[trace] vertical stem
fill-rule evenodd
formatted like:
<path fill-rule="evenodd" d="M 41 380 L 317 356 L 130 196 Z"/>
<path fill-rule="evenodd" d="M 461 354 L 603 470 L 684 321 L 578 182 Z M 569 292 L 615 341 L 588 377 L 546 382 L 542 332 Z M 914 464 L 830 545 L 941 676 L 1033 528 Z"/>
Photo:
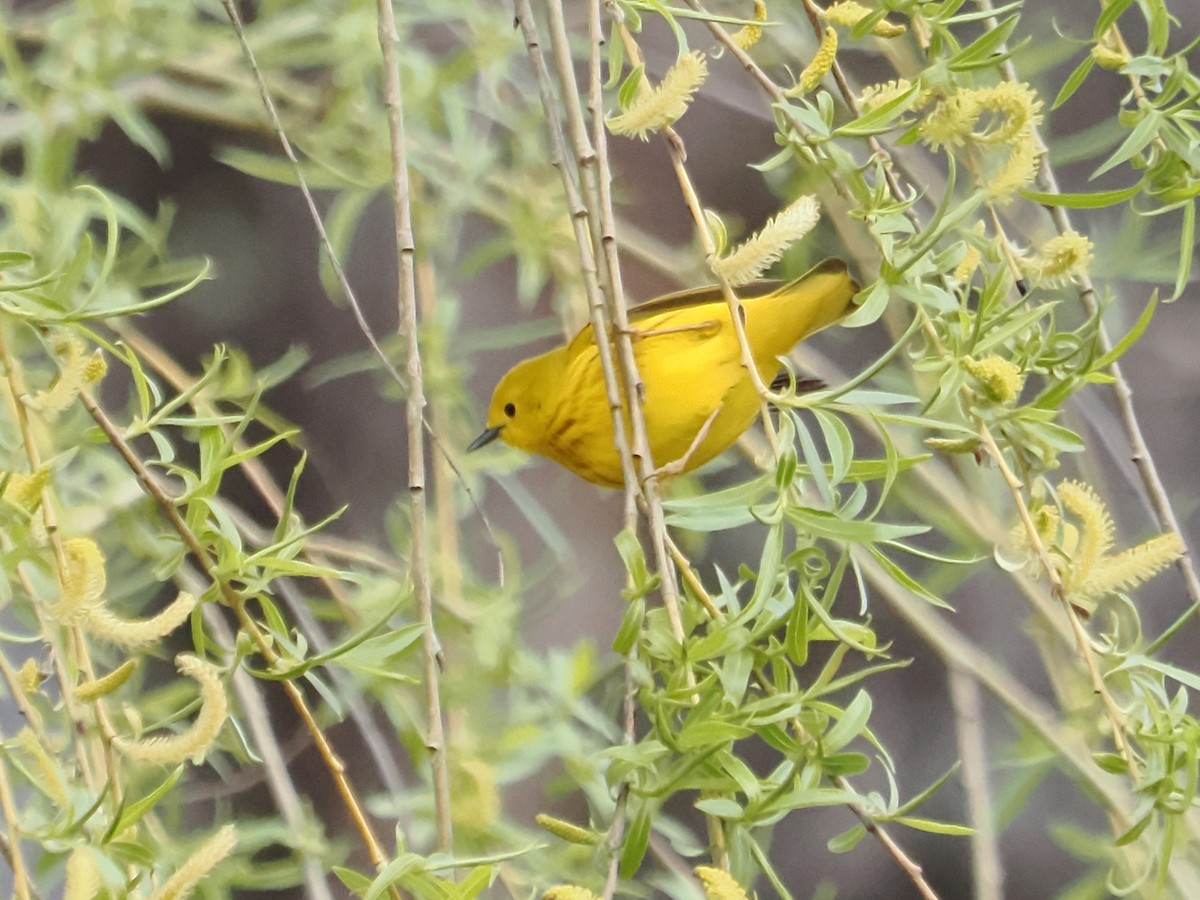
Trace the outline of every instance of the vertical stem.
<path fill-rule="evenodd" d="M 21 837 L 19 825 L 19 814 L 15 804 L 7 774 L 6 760 L 0 755 L 0 811 L 3 815 L 7 831 L 8 855 L 13 877 L 13 896 L 19 900 L 29 900 L 31 895 L 28 870 L 23 857 L 20 844 Z"/>
<path fill-rule="evenodd" d="M 425 487 L 423 374 L 419 347 L 414 258 L 415 252 L 411 219 L 410 196 L 402 106 L 402 89 L 396 55 L 398 40 L 391 0 L 378 0 L 379 39 L 384 63 L 384 88 L 392 156 L 392 184 L 398 266 L 399 330 L 405 341 L 407 386 L 406 415 L 409 463 L 408 474 L 412 536 L 411 559 L 412 580 L 421 620 L 425 626 L 422 638 L 428 725 L 426 744 L 430 751 L 439 849 L 450 853 L 453 843 L 449 778 L 440 696 L 440 648 L 434 627 L 427 544 L 427 513 Z"/>
<path fill-rule="evenodd" d="M 959 755 L 962 762 L 962 779 L 966 792 L 969 817 L 973 833 L 971 839 L 975 900 L 1003 900 L 1003 873 L 994 822 L 994 813 L 988 780 L 986 747 L 979 684 L 972 675 L 953 665 L 948 668 L 951 698 L 954 709 Z"/>

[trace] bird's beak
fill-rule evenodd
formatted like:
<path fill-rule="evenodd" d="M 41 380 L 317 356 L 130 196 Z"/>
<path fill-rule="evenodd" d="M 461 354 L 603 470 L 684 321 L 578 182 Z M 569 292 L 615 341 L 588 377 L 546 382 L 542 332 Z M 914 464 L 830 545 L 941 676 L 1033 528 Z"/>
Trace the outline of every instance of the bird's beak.
<path fill-rule="evenodd" d="M 500 436 L 503 426 L 501 425 L 485 429 L 467 448 L 466 452 L 470 453 L 492 442 Z"/>

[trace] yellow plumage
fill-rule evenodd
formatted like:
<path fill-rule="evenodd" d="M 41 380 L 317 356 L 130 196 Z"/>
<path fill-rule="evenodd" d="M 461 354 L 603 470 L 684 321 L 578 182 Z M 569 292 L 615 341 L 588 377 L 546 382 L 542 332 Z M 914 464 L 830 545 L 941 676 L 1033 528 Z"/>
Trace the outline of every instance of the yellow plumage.
<path fill-rule="evenodd" d="M 665 296 L 629 310 L 637 368 L 645 386 L 644 413 L 652 457 L 658 467 L 687 458 L 680 471 L 695 469 L 729 447 L 756 418 L 761 404 L 743 361 L 727 303 L 719 288 L 707 287 Z M 517 364 L 500 381 L 493 394 L 485 430 L 469 448 L 473 450 L 498 437 L 512 446 L 548 457 L 595 484 L 617 488 L 623 484 L 620 458 L 614 441 L 612 417 L 592 327 L 583 328 L 570 343 Z M 740 289 L 748 343 L 760 378 L 768 384 L 779 370 L 779 359 L 800 340 L 844 317 L 858 288 L 842 260 L 828 259 L 788 284 L 765 283 Z M 707 434 L 693 450 L 692 445 L 711 416 Z"/>

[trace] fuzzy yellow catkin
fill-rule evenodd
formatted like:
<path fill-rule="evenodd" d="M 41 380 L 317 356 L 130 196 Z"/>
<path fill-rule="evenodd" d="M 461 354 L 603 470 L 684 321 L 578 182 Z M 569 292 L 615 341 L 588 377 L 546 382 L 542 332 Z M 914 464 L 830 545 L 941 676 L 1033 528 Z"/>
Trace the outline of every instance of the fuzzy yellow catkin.
<path fill-rule="evenodd" d="M 853 0 L 846 0 L 828 7 L 821 16 L 828 22 L 852 28 L 873 11 L 871 9 Z M 880 19 L 872 28 L 872 34 L 879 37 L 888 38 L 897 37 L 905 33 L 907 29 L 904 25 L 893 23 L 885 19 Z"/>
<path fill-rule="evenodd" d="M 639 94 L 624 112 L 605 120 L 611 133 L 648 140 L 650 133 L 662 130 L 676 121 L 683 115 L 691 101 L 693 95 L 707 77 L 707 64 L 703 54 L 694 51 L 682 55 L 665 75 L 657 87 L 643 90 Z"/>
<path fill-rule="evenodd" d="M 982 258 L 981 251 L 974 244 L 968 244 L 963 257 L 955 268 L 952 276 L 957 282 L 964 283 L 969 281 L 981 262 Z"/>
<path fill-rule="evenodd" d="M 746 893 L 728 871 L 719 868 L 708 866 L 697 866 L 693 870 L 703 886 L 706 900 L 748 900 Z"/>
<path fill-rule="evenodd" d="M 1073 569 L 1085 575 L 1092 572 L 1102 557 L 1112 548 L 1115 532 L 1114 524 L 1104 503 L 1092 487 L 1084 482 L 1074 481 L 1064 481 L 1057 486 L 1056 492 L 1061 503 L 1082 525 L 1079 544 L 1072 556 Z"/>
<path fill-rule="evenodd" d="M 989 88 L 971 89 L 960 89 L 940 100 L 919 128 L 921 139 L 934 148 L 963 145 L 967 143 L 1007 145 L 1025 130 L 1039 123 L 1042 104 L 1031 87 L 1025 83 L 1006 81 Z M 994 113 L 983 131 L 974 130 L 985 112 Z"/>
<path fill-rule="evenodd" d="M 603 837 L 597 832 L 557 818 L 546 814 L 538 814 L 535 819 L 538 825 L 548 832 L 567 842 L 582 845 L 597 845 Z"/>
<path fill-rule="evenodd" d="M 1041 285 L 1054 286 L 1074 281 L 1088 274 L 1093 257 L 1093 244 L 1087 237 L 1074 231 L 1067 231 L 1048 240 L 1038 253 L 1024 263 L 1023 267 L 1035 282 Z"/>
<path fill-rule="evenodd" d="M 127 757 L 142 762 L 169 765 L 191 759 L 195 762 L 201 761 L 214 744 L 228 715 L 228 700 L 216 666 L 190 654 L 181 654 L 175 658 L 177 666 L 181 673 L 196 680 L 200 686 L 201 704 L 193 723 L 185 731 L 166 737 L 155 737 L 134 741 L 119 737 L 113 739 L 113 746 Z"/>
<path fill-rule="evenodd" d="M 77 846 L 70 852 L 66 864 L 62 900 L 92 900 L 99 894 L 102 884 L 100 869 L 93 850 L 85 846 Z"/>
<path fill-rule="evenodd" d="M 126 682 L 138 665 L 138 658 L 129 658 L 117 668 L 103 677 L 82 682 L 75 687 L 75 695 L 76 699 L 87 702 L 113 693 Z"/>
<path fill-rule="evenodd" d="M 105 558 L 98 545 L 89 537 L 64 540 L 62 546 L 64 564 L 61 574 L 61 598 L 51 609 L 51 615 L 64 625 L 77 625 L 99 604 L 106 585 Z"/>
<path fill-rule="evenodd" d="M 1040 165 L 1040 150 L 1038 142 L 1031 127 L 1026 127 L 1013 138 L 1009 145 L 1008 157 L 984 184 L 984 190 L 987 197 L 994 202 L 1004 202 L 1012 198 L 1020 190 L 1031 184 L 1036 176 Z"/>
<path fill-rule="evenodd" d="M 831 27 L 827 27 L 816 52 L 810 62 L 801 73 L 795 85 L 785 93 L 786 96 L 793 97 L 803 96 L 816 88 L 824 77 L 832 68 L 835 61 L 838 44 L 837 31 Z"/>
<path fill-rule="evenodd" d="M 43 466 L 33 473 L 12 473 L 9 477 L 3 493 L 4 498 L 29 514 L 35 512 L 41 504 L 44 489 L 49 482 L 51 473 L 49 467 Z"/>
<path fill-rule="evenodd" d="M 66 806 L 69 801 L 66 788 L 67 783 L 58 760 L 50 754 L 30 727 L 26 726 L 13 738 L 13 744 L 21 753 L 30 771 L 35 775 L 30 782 L 48 798 L 60 806 Z"/>
<path fill-rule="evenodd" d="M 235 849 L 237 842 L 237 833 L 234 824 L 226 824 L 200 846 L 170 878 L 152 895 L 151 900 L 184 900 L 191 895 L 201 880 L 211 872 L 213 868 Z"/>
<path fill-rule="evenodd" d="M 584 888 L 574 885 L 557 885 L 546 890 L 542 895 L 542 900 L 599 900 L 592 892 Z"/>
<path fill-rule="evenodd" d="M 1179 559 L 1183 555 L 1185 548 L 1177 532 L 1168 532 L 1152 538 L 1137 546 L 1110 557 L 1103 558 L 1094 571 L 1078 588 L 1079 593 L 1085 597 L 1098 598 L 1111 593 L 1129 591 Z"/>
<path fill-rule="evenodd" d="M 803 195 L 774 217 L 759 231 L 726 256 L 710 258 L 709 262 L 712 270 L 718 277 L 726 279 L 732 286 L 744 285 L 757 279 L 768 268 L 780 259 L 788 247 L 808 234 L 819 221 L 820 207 L 815 197 Z"/>
<path fill-rule="evenodd" d="M 887 82 L 870 85 L 862 89 L 859 101 L 862 111 L 867 112 L 879 108 L 910 90 L 913 86 L 909 80 L 902 78 L 898 78 Z"/>
<path fill-rule="evenodd" d="M 186 621 L 197 603 L 196 598 L 187 592 L 180 592 L 172 603 L 154 616 L 146 619 L 134 620 L 125 619 L 116 615 L 106 606 L 101 604 L 89 610 L 82 622 L 82 626 L 90 634 L 112 643 L 128 647 L 143 646 L 157 641 L 174 631 Z"/>
<path fill-rule="evenodd" d="M 41 684 L 45 677 L 37 663 L 33 658 L 27 658 L 21 666 L 19 672 L 19 677 L 22 689 L 28 694 L 34 693 L 39 689 Z"/>
<path fill-rule="evenodd" d="M 988 396 L 993 400 L 1004 405 L 1014 402 L 1019 396 L 1023 383 L 1023 375 L 1020 368 L 1011 361 L 995 355 L 989 355 L 977 360 L 969 356 L 963 358 L 962 362 L 963 368 L 980 382 Z"/>
<path fill-rule="evenodd" d="M 742 26 L 739 30 L 731 35 L 732 42 L 742 50 L 748 50 L 761 39 L 763 30 L 760 24 Z M 757 23 L 765 22 L 767 14 L 767 8 L 764 0 L 754 0 L 754 7 L 753 20 Z"/>

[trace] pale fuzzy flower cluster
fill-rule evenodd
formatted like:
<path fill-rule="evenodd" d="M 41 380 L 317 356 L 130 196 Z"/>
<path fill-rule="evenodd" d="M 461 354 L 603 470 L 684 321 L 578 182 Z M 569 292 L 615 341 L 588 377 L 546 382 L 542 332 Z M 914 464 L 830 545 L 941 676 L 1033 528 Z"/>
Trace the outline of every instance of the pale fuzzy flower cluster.
<path fill-rule="evenodd" d="M 611 133 L 648 140 L 649 133 L 661 130 L 671 125 L 683 115 L 691 101 L 693 95 L 707 77 L 707 64 L 703 54 L 693 51 L 681 56 L 665 75 L 657 87 L 643 90 L 624 112 L 605 120 Z"/>
<path fill-rule="evenodd" d="M 68 407 L 83 391 L 98 383 L 106 375 L 107 365 L 100 350 L 87 354 L 85 345 L 77 338 L 71 335 L 59 338 L 55 342 L 54 349 L 60 360 L 61 373 L 52 387 L 35 395 L 30 405 L 52 419 Z"/>
<path fill-rule="evenodd" d="M 550 888 L 542 894 L 542 900 L 598 900 L 595 894 L 584 888 L 573 885 L 559 885 Z"/>
<path fill-rule="evenodd" d="M 104 603 L 103 596 L 106 586 L 106 561 L 98 545 L 91 538 L 75 538 L 64 541 L 62 546 L 65 565 L 62 573 L 61 598 L 50 610 L 53 617 L 64 625 L 81 627 L 89 633 L 112 643 L 130 647 L 142 645 L 156 641 L 173 631 L 186 621 L 196 604 L 196 597 L 183 591 L 157 615 L 144 620 L 128 620 L 114 614 Z"/>
<path fill-rule="evenodd" d="M 31 783 L 47 797 L 64 808 L 69 802 L 63 771 L 59 760 L 52 756 L 32 729 L 26 725 L 12 740 L 11 748 L 19 750 L 25 765 L 32 774 Z"/>
<path fill-rule="evenodd" d="M 8 500 L 29 514 L 33 513 L 40 507 L 44 490 L 49 482 L 51 473 L 47 466 L 43 466 L 33 473 L 21 473 L 15 472 L 9 475 L 3 494 L 4 498 Z"/>
<path fill-rule="evenodd" d="M 1034 282 L 1040 285 L 1053 286 L 1075 281 L 1088 274 L 1093 257 L 1093 244 L 1087 237 L 1074 231 L 1067 231 L 1048 240 L 1037 254 L 1022 263 L 1024 269 Z"/>
<path fill-rule="evenodd" d="M 723 869 L 710 866 L 697 866 L 693 870 L 703 886 L 706 900 L 748 900 L 746 893 L 729 872 Z"/>
<path fill-rule="evenodd" d="M 726 280 L 733 286 L 743 285 L 755 280 L 768 268 L 780 259 L 787 248 L 810 232 L 819 220 L 820 207 L 815 197 L 806 195 L 799 198 L 772 219 L 759 231 L 726 256 L 710 258 L 709 263 L 715 275 Z"/>
<path fill-rule="evenodd" d="M 731 35 L 731 39 L 736 46 L 743 50 L 748 50 L 761 39 L 763 30 L 760 24 L 745 25 Z M 762 0 L 754 0 L 754 11 L 753 18 L 756 23 L 766 22 L 767 10 L 766 3 Z"/>
<path fill-rule="evenodd" d="M 969 142 L 977 144 L 1007 144 L 1041 121 L 1040 111 L 1043 105 L 1031 87 L 1025 83 L 1006 81 L 993 87 L 977 89 L 961 89 L 941 100 L 922 124 L 920 130 L 922 139 L 933 148 L 961 146 Z M 974 130 L 986 113 L 992 113 L 983 131 Z"/>
<path fill-rule="evenodd" d="M 1178 533 L 1170 532 L 1156 536 L 1134 547 L 1113 555 L 1108 555 L 1114 540 L 1114 527 L 1106 506 L 1091 486 L 1081 482 L 1067 481 L 1056 487 L 1061 504 L 1081 522 L 1075 545 L 1064 548 L 1070 559 L 1062 576 L 1068 598 L 1077 603 L 1092 603 L 1109 594 L 1131 590 L 1177 560 L 1185 550 Z"/>
<path fill-rule="evenodd" d="M 910 90 L 912 85 L 908 79 L 900 78 L 886 82 L 867 86 L 863 89 L 858 101 L 864 112 L 868 112 L 884 105 Z"/>
<path fill-rule="evenodd" d="M 197 763 L 202 760 L 216 740 L 228 716 L 228 699 L 217 667 L 191 654 L 180 654 L 175 660 L 181 674 L 197 680 L 200 690 L 200 709 L 192 723 L 185 731 L 166 737 L 153 737 L 136 741 L 119 737 L 113 738 L 113 746 L 126 756 L 138 761 L 163 765 L 174 765 L 189 759 Z"/>
<path fill-rule="evenodd" d="M 220 862 L 232 853 L 237 843 L 236 827 L 232 824 L 226 824 L 200 846 L 176 872 L 152 895 L 151 900 L 184 900 L 191 896 L 196 886 Z"/>
<path fill-rule="evenodd" d="M 784 94 L 790 97 L 803 96 L 816 88 L 824 77 L 832 68 L 835 61 L 838 44 L 837 31 L 831 27 L 827 27 L 816 52 L 810 62 L 801 73 L 795 85 Z"/>
<path fill-rule="evenodd" d="M 1040 160 L 1034 129 L 1040 121 L 1042 104 L 1031 87 L 1023 83 L 1006 81 L 990 88 L 963 89 L 941 99 L 920 126 L 921 139 L 934 148 L 962 146 L 968 144 L 1003 147 L 1008 151 L 1004 160 L 984 184 L 986 195 L 993 201 L 1004 201 L 1034 180 Z M 986 115 L 985 127 L 975 130 Z"/>
<path fill-rule="evenodd" d="M 99 895 L 102 885 L 101 872 L 93 850 L 85 846 L 76 846 L 67 858 L 63 891 L 63 900 L 92 900 Z"/>
<path fill-rule="evenodd" d="M 1019 397 L 1023 384 L 1024 377 L 1019 367 L 1012 361 L 996 355 L 989 355 L 977 360 L 969 356 L 962 360 L 963 368 L 980 382 L 988 396 L 993 400 L 1003 405 L 1011 404 Z"/>
<path fill-rule="evenodd" d="M 978 267 L 982 259 L 981 251 L 973 244 L 968 244 L 963 257 L 956 267 L 952 275 L 955 280 L 961 283 L 968 282 Z"/>
<path fill-rule="evenodd" d="M 596 845 L 601 841 L 602 837 L 598 832 L 546 814 L 538 814 L 535 820 L 539 826 L 548 832 L 567 842 L 582 845 Z"/>
<path fill-rule="evenodd" d="M 851 28 L 873 11 L 869 8 L 852 0 L 844 0 L 831 6 L 824 11 L 822 16 L 827 22 Z M 882 19 L 872 27 L 872 34 L 879 37 L 888 38 L 897 37 L 905 33 L 907 29 L 904 25 L 896 24 Z"/>
<path fill-rule="evenodd" d="M 1011 199 L 1017 192 L 1031 184 L 1036 176 L 1040 163 L 1039 146 L 1031 126 L 1027 127 L 1016 135 L 1010 144 L 1009 155 L 988 180 L 985 186 L 985 192 L 991 200 L 1001 202 Z"/>
<path fill-rule="evenodd" d="M 131 658 L 126 660 L 117 668 L 101 678 L 90 680 L 86 680 L 77 685 L 75 689 L 75 698 L 81 701 L 88 702 L 112 694 L 124 684 L 133 673 L 139 662 L 137 658 Z"/>

